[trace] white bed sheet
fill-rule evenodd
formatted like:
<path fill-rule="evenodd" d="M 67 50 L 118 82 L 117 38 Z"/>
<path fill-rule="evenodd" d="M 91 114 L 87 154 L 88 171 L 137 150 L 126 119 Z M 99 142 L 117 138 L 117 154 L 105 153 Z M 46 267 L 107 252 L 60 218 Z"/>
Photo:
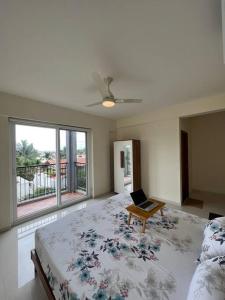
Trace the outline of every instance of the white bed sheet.
<path fill-rule="evenodd" d="M 83 299 L 109 300 L 142 299 L 162 299 L 181 300 L 186 299 L 190 282 L 196 266 L 196 261 L 200 254 L 204 228 L 206 220 L 190 214 L 168 208 L 164 209 L 164 218 L 158 213 L 148 220 L 145 234 L 141 234 L 141 223 L 136 219 L 132 219 L 131 226 L 126 225 L 128 215 L 125 207 L 131 203 L 130 195 L 120 194 L 71 214 L 62 219 L 37 230 L 35 236 L 35 247 L 45 273 L 53 290 L 56 299 L 70 300 Z"/>

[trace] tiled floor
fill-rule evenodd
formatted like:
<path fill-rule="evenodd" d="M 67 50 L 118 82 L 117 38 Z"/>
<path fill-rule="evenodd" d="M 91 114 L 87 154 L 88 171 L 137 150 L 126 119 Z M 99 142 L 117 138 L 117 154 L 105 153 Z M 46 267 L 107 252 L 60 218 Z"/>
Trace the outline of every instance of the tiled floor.
<path fill-rule="evenodd" d="M 99 201 L 103 201 L 107 198 L 106 196 L 101 198 L 93 200 L 87 200 L 81 203 L 76 204 L 68 208 L 55 212 L 18 226 L 4 233 L 0 234 L 0 300 L 48 300 L 38 278 L 34 278 L 34 270 L 33 265 L 30 259 L 30 250 L 34 248 L 34 233 L 36 229 L 40 227 L 55 221 L 76 210 L 82 209 Z M 221 199 L 213 199 L 207 196 L 202 209 L 191 207 L 174 207 L 207 218 L 210 210 L 216 213 L 220 213 L 225 215 L 225 202 Z"/>
<path fill-rule="evenodd" d="M 56 197 L 52 196 L 51 197 L 43 199 L 38 201 L 25 203 L 17 207 L 17 216 L 18 218 L 32 214 L 40 211 L 41 210 L 42 210 L 53 207 L 57 205 L 57 201 Z M 83 196 L 84 198 L 84 193 L 81 193 L 77 192 L 75 193 L 66 193 L 61 195 L 61 199 L 62 203 L 64 203 L 70 201 L 78 200 L 79 201 Z"/>
<path fill-rule="evenodd" d="M 211 212 L 219 214 L 225 216 L 225 195 L 211 193 L 205 192 L 196 191 L 192 193 L 192 197 L 190 198 L 201 200 L 203 201 L 203 206 L 204 207 L 200 208 L 189 206 L 182 206 L 181 209 L 185 211 L 208 219 L 209 213 Z"/>
<path fill-rule="evenodd" d="M 82 209 L 99 201 L 103 201 L 108 197 L 103 197 L 96 199 L 92 199 L 81 202 L 69 207 L 53 213 L 44 216 L 15 227 L 8 231 L 0 234 L 0 300 L 47 300 L 45 293 L 38 279 L 34 277 L 34 271 L 33 264 L 30 258 L 30 252 L 34 247 L 34 233 L 36 229 L 55 221 L 74 211 Z"/>

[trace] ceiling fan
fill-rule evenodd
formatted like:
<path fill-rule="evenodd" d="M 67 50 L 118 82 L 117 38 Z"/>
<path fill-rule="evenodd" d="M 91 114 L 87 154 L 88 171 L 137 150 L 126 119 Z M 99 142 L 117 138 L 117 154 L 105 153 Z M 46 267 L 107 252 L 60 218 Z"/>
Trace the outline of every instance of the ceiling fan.
<path fill-rule="evenodd" d="M 93 73 L 93 78 L 99 90 L 102 97 L 102 101 L 95 103 L 87 105 L 87 107 L 90 107 L 98 105 L 102 105 L 105 107 L 110 108 L 114 106 L 116 105 L 114 104 L 123 104 L 136 103 L 140 103 L 143 101 L 140 99 L 123 99 L 115 98 L 113 94 L 110 89 L 110 84 L 112 83 L 113 79 L 112 77 L 107 77 L 103 79 L 101 77 L 98 73 Z"/>

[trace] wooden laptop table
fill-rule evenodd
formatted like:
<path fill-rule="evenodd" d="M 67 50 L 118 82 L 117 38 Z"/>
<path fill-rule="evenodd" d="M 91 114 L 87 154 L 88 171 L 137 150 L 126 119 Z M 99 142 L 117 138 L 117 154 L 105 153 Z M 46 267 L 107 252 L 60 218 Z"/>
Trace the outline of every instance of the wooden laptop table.
<path fill-rule="evenodd" d="M 157 203 L 157 206 L 153 208 L 148 211 L 146 211 L 138 207 L 133 204 L 127 207 L 126 208 L 129 213 L 128 224 L 129 226 L 130 224 L 132 215 L 133 216 L 134 216 L 141 220 L 143 222 L 142 233 L 146 232 L 145 231 L 146 225 L 146 221 L 158 211 L 160 210 L 161 214 L 162 217 L 163 215 L 163 208 L 165 205 L 165 203 L 157 200 L 151 199 L 148 200 L 152 201 L 150 202 Z"/>

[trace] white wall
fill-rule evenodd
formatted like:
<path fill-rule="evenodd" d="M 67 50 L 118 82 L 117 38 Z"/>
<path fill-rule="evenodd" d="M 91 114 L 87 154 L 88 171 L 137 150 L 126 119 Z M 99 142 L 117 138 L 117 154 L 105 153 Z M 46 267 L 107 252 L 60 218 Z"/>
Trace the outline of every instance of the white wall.
<path fill-rule="evenodd" d="M 142 185 L 145 191 L 151 196 L 167 201 L 172 201 L 177 204 L 181 204 L 181 196 L 180 163 L 180 130 L 182 126 L 180 123 L 180 117 L 188 116 L 225 109 L 225 95 L 218 95 L 218 96 L 203 98 L 181 104 L 171 106 L 161 110 L 149 112 L 129 118 L 123 119 L 117 121 L 117 139 L 141 139 Z"/>
<path fill-rule="evenodd" d="M 191 174 L 191 182 L 190 180 L 191 189 L 201 191 L 221 194 L 225 194 L 225 112 L 220 112 L 192 118 L 189 119 L 190 134 L 189 134 L 191 142 L 189 148 L 191 166 L 190 170 Z"/>
<path fill-rule="evenodd" d="M 90 128 L 92 132 L 92 144 L 93 166 L 93 189 L 92 194 L 95 196 L 109 192 L 111 189 L 110 162 L 110 137 L 115 129 L 115 121 L 60 107 L 31 100 L 0 92 L 0 158 L 1 156 L 0 166 L 0 229 L 10 226 L 11 222 L 10 192 L 11 188 L 10 175 L 11 171 L 10 162 L 10 151 L 9 126 L 8 117 L 18 118 L 37 121 L 42 121 L 57 124 Z"/>

